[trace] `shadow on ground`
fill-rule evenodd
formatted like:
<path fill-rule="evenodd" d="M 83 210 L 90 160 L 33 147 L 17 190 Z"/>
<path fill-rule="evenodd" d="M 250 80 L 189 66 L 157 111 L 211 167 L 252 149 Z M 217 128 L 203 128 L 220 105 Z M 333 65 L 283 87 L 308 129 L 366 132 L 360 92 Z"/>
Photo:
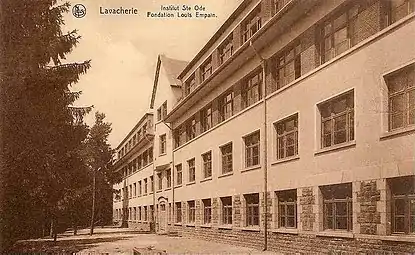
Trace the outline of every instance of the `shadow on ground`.
<path fill-rule="evenodd" d="M 113 242 L 121 240 L 127 240 L 133 237 L 111 237 L 103 238 L 95 237 L 97 238 L 82 239 L 60 240 L 59 239 L 55 242 L 52 240 L 39 239 L 37 240 L 30 240 L 20 241 L 15 244 L 9 252 L 15 254 L 27 253 L 32 254 L 32 253 L 39 254 L 71 254 L 79 252 L 85 249 L 92 248 L 98 246 L 98 244 L 108 242 Z"/>

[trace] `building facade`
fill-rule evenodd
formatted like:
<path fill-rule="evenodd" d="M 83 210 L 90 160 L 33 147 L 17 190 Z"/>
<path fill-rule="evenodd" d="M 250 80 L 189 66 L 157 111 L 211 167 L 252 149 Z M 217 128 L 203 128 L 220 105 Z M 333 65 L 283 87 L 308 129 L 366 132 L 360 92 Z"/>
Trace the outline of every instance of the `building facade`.
<path fill-rule="evenodd" d="M 154 221 L 157 232 L 173 231 L 202 238 L 291 253 L 383 253 L 387 252 L 406 253 L 415 252 L 415 153 L 415 45 L 411 39 L 415 37 L 415 0 L 348 0 L 328 1 L 306 0 L 244 0 L 201 50 L 177 75 L 174 97 L 160 120 L 159 142 L 154 143 L 155 168 Z M 165 92 L 160 100 L 154 99 L 159 104 L 167 100 Z M 162 141 L 167 141 L 164 159 Z"/>

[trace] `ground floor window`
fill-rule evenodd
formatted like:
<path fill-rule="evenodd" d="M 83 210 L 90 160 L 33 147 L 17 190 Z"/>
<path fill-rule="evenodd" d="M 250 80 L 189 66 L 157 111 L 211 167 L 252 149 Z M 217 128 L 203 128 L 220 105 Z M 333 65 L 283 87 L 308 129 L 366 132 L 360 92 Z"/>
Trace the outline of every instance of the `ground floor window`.
<path fill-rule="evenodd" d="M 259 194 L 257 193 L 255 194 L 244 195 L 245 199 L 246 209 L 245 211 L 246 215 L 246 226 L 259 226 Z"/>
<path fill-rule="evenodd" d="M 280 191 L 276 192 L 276 195 L 278 199 L 278 226 L 281 228 L 296 228 L 297 226 L 297 209 L 296 211 L 297 203 L 297 192 L 294 188 L 293 190 Z"/>
<path fill-rule="evenodd" d="M 324 208 L 323 212 L 324 224 L 324 229 L 352 231 L 352 217 L 353 213 L 352 208 L 352 186 L 351 182 L 346 184 L 329 185 L 320 187 L 323 197 L 323 204 Z"/>
<path fill-rule="evenodd" d="M 391 193 L 391 197 L 392 228 L 392 233 L 411 234 L 415 233 L 415 176 L 409 176 L 407 177 L 402 177 L 390 179 L 389 182 Z"/>
<path fill-rule="evenodd" d="M 188 201 L 188 223 L 195 223 L 195 202 L 194 200 L 192 201 Z"/>
<path fill-rule="evenodd" d="M 211 199 L 205 199 L 201 201 L 203 202 L 203 212 L 204 218 L 203 223 L 205 224 L 209 224 L 211 223 L 211 219 L 212 215 L 211 214 L 212 210 L 211 203 Z"/>
<path fill-rule="evenodd" d="M 176 205 L 176 223 L 181 223 L 182 221 L 182 211 L 181 202 L 177 202 Z"/>
<path fill-rule="evenodd" d="M 230 197 L 223 197 L 221 198 L 222 208 L 222 224 L 227 225 L 232 225 L 232 197 L 228 196 Z"/>

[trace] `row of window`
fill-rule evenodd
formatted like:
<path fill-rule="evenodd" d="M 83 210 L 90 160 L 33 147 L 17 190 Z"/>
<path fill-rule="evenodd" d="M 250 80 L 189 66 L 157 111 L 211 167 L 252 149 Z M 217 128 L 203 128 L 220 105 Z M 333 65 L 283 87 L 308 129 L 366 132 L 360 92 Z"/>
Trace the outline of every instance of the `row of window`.
<path fill-rule="evenodd" d="M 265 75 L 272 78 L 266 80 L 271 83 L 267 92 L 268 94 L 287 85 L 319 65 L 330 60 L 387 26 L 413 12 L 415 8 L 413 2 L 409 0 L 394 0 L 390 1 L 377 0 L 373 1 L 355 1 L 331 15 L 306 32 L 268 60 L 270 66 Z M 230 117 L 246 107 L 262 99 L 262 70 L 260 69 L 243 79 L 218 98 L 214 100 L 197 114 L 175 129 L 174 134 L 175 148 L 192 139 L 199 134 L 208 130 L 213 126 Z M 247 19 L 244 24 L 244 37 L 249 38 L 258 26 L 260 6 L 257 7 Z M 398 105 L 399 109 L 394 117 L 396 121 L 390 125 L 391 129 L 404 125 L 405 118 L 411 118 L 401 112 L 402 107 Z M 364 28 L 360 27 L 363 23 L 357 21 L 370 14 L 381 16 L 381 22 L 377 19 L 365 19 Z M 276 11 L 280 10 L 289 1 L 276 1 L 274 6 Z M 195 74 L 190 77 L 191 89 L 187 89 L 186 95 L 196 87 Z M 392 103 L 400 104 L 403 99 L 398 92 L 396 100 Z M 317 34 L 310 38 L 310 31 Z M 226 45 L 232 40 L 225 40 L 224 44 Z M 335 141 L 327 140 L 328 144 Z M 375 8 L 378 4 L 382 8 Z"/>
<path fill-rule="evenodd" d="M 122 188 L 121 190 L 118 190 L 118 194 L 122 192 L 122 196 L 120 197 L 116 196 L 114 200 L 118 201 L 122 199 L 124 200 L 131 199 L 136 197 L 148 195 L 149 193 L 153 192 L 154 183 L 154 179 L 152 175 L 149 177 L 134 183 Z"/>
<path fill-rule="evenodd" d="M 128 208 L 116 209 L 114 213 L 114 220 L 119 221 L 123 220 L 132 221 L 148 222 L 153 220 L 154 214 L 154 209 L 153 205 L 149 205 L 145 206 L 131 207 Z"/>
<path fill-rule="evenodd" d="M 127 141 L 123 147 L 118 151 L 118 159 L 120 159 L 130 151 L 140 140 L 144 138 L 144 137 L 147 133 L 148 129 L 151 129 L 152 127 L 151 119 L 147 119 L 149 120 L 143 124 L 141 128 L 140 127 L 134 135 L 133 135 L 131 139 Z"/>
<path fill-rule="evenodd" d="M 150 148 L 144 151 L 136 157 L 125 166 L 124 166 L 122 170 L 123 172 L 123 176 L 125 177 L 134 173 L 137 171 L 146 167 L 153 162 L 153 147 L 150 147 Z"/>
<path fill-rule="evenodd" d="M 235 224 L 235 216 L 241 221 L 242 226 L 251 227 L 259 226 L 261 214 L 260 209 L 260 200 L 258 192 L 252 194 L 244 194 L 238 202 L 230 196 L 222 197 L 218 199 L 218 206 L 215 212 L 212 207 L 212 199 L 202 199 L 200 209 L 197 209 L 195 200 L 191 200 L 184 202 L 175 202 L 174 214 L 173 215 L 172 204 L 168 204 L 167 221 L 170 223 L 191 224 L 195 224 L 198 217 L 201 224 L 212 224 L 212 215 L 218 215 L 218 225 L 231 225 Z M 352 186 L 351 182 L 343 184 L 319 186 L 322 198 L 321 210 L 323 215 L 323 230 L 330 230 L 353 231 L 353 209 Z M 390 189 L 390 199 L 388 204 L 391 208 L 391 233 L 400 233 L 406 234 L 415 233 L 415 181 L 414 176 L 390 178 L 387 182 Z M 299 204 L 297 197 L 297 189 L 275 192 L 275 198 L 272 206 L 274 207 L 272 218 L 277 228 L 297 228 L 298 223 L 297 208 Z M 134 215 L 132 219 L 136 219 Z"/>

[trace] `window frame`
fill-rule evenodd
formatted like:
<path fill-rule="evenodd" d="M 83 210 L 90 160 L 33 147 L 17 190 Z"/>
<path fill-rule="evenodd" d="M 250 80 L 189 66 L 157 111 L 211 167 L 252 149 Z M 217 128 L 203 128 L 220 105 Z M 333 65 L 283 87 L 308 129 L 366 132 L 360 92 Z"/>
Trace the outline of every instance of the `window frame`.
<path fill-rule="evenodd" d="M 221 146 L 220 145 L 221 157 L 221 173 L 224 174 L 232 173 L 233 171 L 233 144 L 234 143 L 230 142 Z M 228 151 L 229 148 L 227 147 L 230 147 L 230 150 Z"/>
<path fill-rule="evenodd" d="M 219 103 L 219 122 L 222 122 L 228 119 L 234 115 L 234 102 L 235 94 L 232 88 L 222 95 L 220 96 Z"/>
<path fill-rule="evenodd" d="M 189 176 L 188 181 L 190 183 L 195 182 L 196 178 L 195 179 L 196 175 L 196 171 L 195 158 L 193 158 L 188 160 L 187 159 L 188 167 L 188 172 Z"/>
<path fill-rule="evenodd" d="M 159 147 L 160 145 L 159 150 L 159 155 L 163 155 L 166 154 L 166 147 L 167 143 L 166 138 L 166 134 L 163 134 L 159 136 L 159 144 L 160 142 Z"/>
<path fill-rule="evenodd" d="M 244 109 L 258 102 L 262 99 L 263 73 L 263 72 L 262 68 L 255 70 L 253 73 L 243 80 L 243 82 L 241 86 L 241 108 Z M 254 83 L 254 80 L 256 80 L 256 83 Z"/>
<path fill-rule="evenodd" d="M 260 204 L 259 193 L 255 193 L 251 194 L 245 194 L 244 196 L 245 210 L 245 226 L 248 227 L 259 227 L 260 223 Z M 252 199 L 254 201 L 248 201 Z"/>
<path fill-rule="evenodd" d="M 260 165 L 261 156 L 260 149 L 261 147 L 260 142 L 261 144 L 260 130 L 257 130 L 243 137 L 244 147 L 244 167 L 247 168 L 255 167 Z M 251 139 L 254 139 L 255 136 L 258 136 L 257 143 L 252 143 Z M 254 155 L 255 148 L 257 148 L 258 154 Z M 254 158 L 257 158 L 257 164 L 254 164 Z"/>
<path fill-rule="evenodd" d="M 188 214 L 187 223 L 191 224 L 195 224 L 196 218 L 196 205 L 195 200 L 191 200 L 187 202 L 188 210 Z"/>
<path fill-rule="evenodd" d="M 298 156 L 299 138 L 298 140 L 299 124 L 299 113 L 294 113 L 294 114 L 279 120 L 273 123 L 275 135 L 275 156 L 276 160 L 282 160 L 284 159 Z M 292 135 L 294 136 L 294 141 L 293 148 L 294 154 L 287 157 L 287 138 Z M 294 121 L 294 127 L 292 130 L 286 131 L 286 124 L 291 121 Z M 284 131 L 279 134 L 280 126 L 284 126 Z M 281 157 L 280 150 L 282 147 L 283 153 Z M 279 146 L 281 145 L 281 139 L 283 142 L 283 146 Z"/>
<path fill-rule="evenodd" d="M 231 33 L 222 43 L 219 47 L 219 63 L 222 64 L 233 55 L 233 33 Z"/>
<path fill-rule="evenodd" d="M 352 187 L 352 183 L 344 183 L 340 184 L 335 184 L 331 185 L 319 186 L 322 193 L 322 197 L 323 205 L 322 203 L 323 215 L 323 229 L 331 231 L 340 231 L 353 232 L 353 202 Z M 339 218 L 345 218 L 346 222 L 346 228 L 340 228 L 337 226 Z M 337 214 L 338 208 L 341 205 L 345 205 L 346 211 L 346 215 Z M 339 193 L 336 194 L 336 190 L 339 192 L 351 193 L 346 195 L 346 197 L 340 197 Z M 329 223 L 331 218 L 331 224 Z M 330 204 L 331 206 L 331 211 L 330 208 Z M 330 215 L 330 211 L 332 212 Z"/>
<path fill-rule="evenodd" d="M 185 81 L 184 86 L 184 95 L 186 96 L 190 94 L 196 87 L 196 80 L 195 73 L 194 73 Z"/>
<path fill-rule="evenodd" d="M 212 106 L 210 103 L 208 106 L 204 107 L 201 111 L 201 126 L 202 132 L 206 132 L 207 131 L 213 127 L 213 117 Z"/>
<path fill-rule="evenodd" d="M 182 185 L 183 181 L 183 168 L 182 164 L 178 164 L 175 166 L 176 174 L 176 185 Z M 179 177 L 180 175 L 180 179 Z"/>
<path fill-rule="evenodd" d="M 212 222 L 212 200 L 210 199 L 202 199 L 203 209 L 203 224 L 211 224 Z"/>
<path fill-rule="evenodd" d="M 352 89 L 330 98 L 322 102 L 317 105 L 319 111 L 320 117 L 320 149 L 332 148 L 336 146 L 349 143 L 355 140 L 356 137 L 355 132 L 355 96 L 354 89 Z M 346 109 L 338 113 L 334 113 L 334 104 L 343 101 L 341 100 L 346 100 Z M 336 130 L 336 120 L 344 116 L 346 118 L 344 128 Z M 344 129 L 345 135 L 345 141 L 336 143 L 336 138 L 335 134 L 343 131 Z M 330 132 L 325 133 L 325 123 L 329 123 L 328 128 Z M 325 141 L 329 134 L 330 140 L 330 145 L 326 145 Z M 328 110 L 329 116 L 325 117 L 323 115 L 324 110 Z M 354 107 L 350 107 L 351 104 Z"/>
<path fill-rule="evenodd" d="M 202 154 L 203 171 L 203 175 L 204 179 L 211 178 L 212 176 L 212 151 L 209 151 Z M 208 173 L 210 174 L 207 174 Z"/>
<path fill-rule="evenodd" d="M 261 9 L 261 5 L 258 5 L 258 6 L 254 8 L 248 16 L 242 23 L 242 32 L 241 30 L 242 43 L 244 43 L 248 41 L 256 32 L 260 30 L 262 26 Z"/>
<path fill-rule="evenodd" d="M 233 201 L 232 196 L 227 196 L 229 197 L 221 197 L 221 213 L 222 211 L 221 223 L 224 225 L 232 225 L 233 223 Z M 230 202 L 225 204 L 224 201 L 229 202 L 229 201 L 225 201 L 229 199 L 230 199 Z"/>
<path fill-rule="evenodd" d="M 204 81 L 211 76 L 213 71 L 212 58 L 210 55 L 202 65 L 200 68 L 201 74 L 201 79 L 202 83 Z"/>

